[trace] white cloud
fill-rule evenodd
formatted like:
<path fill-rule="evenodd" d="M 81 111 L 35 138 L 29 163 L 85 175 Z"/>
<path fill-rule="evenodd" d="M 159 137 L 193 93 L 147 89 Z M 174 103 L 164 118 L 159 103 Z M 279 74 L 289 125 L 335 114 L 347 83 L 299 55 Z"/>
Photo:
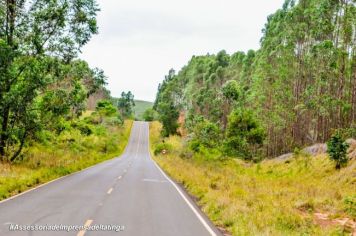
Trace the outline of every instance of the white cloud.
<path fill-rule="evenodd" d="M 114 96 L 119 96 L 122 91 L 132 90 L 136 98 L 153 101 L 156 93 L 157 86 L 164 78 L 170 68 L 178 70 L 187 63 L 191 56 L 209 53 L 215 53 L 223 49 L 230 53 L 259 48 L 259 41 L 262 35 L 261 31 L 266 21 L 268 15 L 273 13 L 282 6 L 284 0 L 271 0 L 267 1 L 259 0 L 223 0 L 219 1 L 205 0 L 113 0 L 98 0 L 101 10 L 98 16 L 99 30 L 99 35 L 94 36 L 92 40 L 83 50 L 82 58 L 88 61 L 91 66 L 102 68 L 108 77 L 108 87 Z"/>

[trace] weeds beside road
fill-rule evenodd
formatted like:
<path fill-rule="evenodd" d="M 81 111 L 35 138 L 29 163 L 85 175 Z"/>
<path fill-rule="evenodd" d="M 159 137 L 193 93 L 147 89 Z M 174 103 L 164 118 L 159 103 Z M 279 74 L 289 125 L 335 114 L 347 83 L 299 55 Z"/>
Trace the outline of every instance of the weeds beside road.
<path fill-rule="evenodd" d="M 123 125 L 119 126 L 115 124 L 102 124 L 94 126 L 93 133 L 89 135 L 85 135 L 76 129 L 71 129 L 63 133 L 47 142 L 35 143 L 25 149 L 22 158 L 24 159 L 16 163 L 11 164 L 5 163 L 0 163 L 0 200 L 7 198 L 27 190 L 38 185 L 68 174 L 75 172 L 109 159 L 120 155 L 124 150 L 128 142 L 132 124 L 132 120 L 126 120 Z"/>
<path fill-rule="evenodd" d="M 325 156 L 312 157 L 300 155 L 288 161 L 267 160 L 258 164 L 254 164 L 236 159 L 220 159 L 213 154 L 207 155 L 189 153 L 183 146 L 181 137 L 173 136 L 164 141 L 169 150 L 164 154 L 159 154 L 154 157 L 161 167 L 174 179 L 183 184 L 190 194 L 196 197 L 198 203 L 202 209 L 216 225 L 223 227 L 234 235 L 349 235 L 352 230 L 351 225 L 342 226 L 336 223 L 335 219 L 348 219 L 348 225 L 355 221 L 356 215 L 355 203 L 356 161 L 351 161 L 348 166 L 340 170 L 335 170 L 334 163 Z M 159 122 L 152 122 L 150 129 L 150 138 L 152 154 L 157 145 L 162 144 L 160 136 L 160 126 Z M 317 217 L 321 214 L 327 215 L 327 219 L 323 220 Z"/>

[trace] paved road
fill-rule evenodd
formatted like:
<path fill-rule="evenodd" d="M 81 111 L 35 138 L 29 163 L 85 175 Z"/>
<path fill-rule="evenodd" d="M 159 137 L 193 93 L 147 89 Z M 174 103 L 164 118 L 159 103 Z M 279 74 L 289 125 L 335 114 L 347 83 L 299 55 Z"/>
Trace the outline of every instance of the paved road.
<path fill-rule="evenodd" d="M 129 143 L 124 154 L 119 158 L 113 159 L 72 175 L 60 179 L 6 201 L 0 202 L 0 236 L 15 235 L 75 235 L 79 236 L 90 235 L 168 236 L 173 235 L 181 236 L 190 235 L 195 236 L 216 235 L 220 234 L 181 189 L 168 178 L 164 174 L 151 159 L 148 150 L 148 123 L 142 122 L 135 122 L 132 131 Z M 66 226 L 85 225 L 91 227 L 124 226 L 123 231 L 96 231 L 84 230 L 65 232 L 67 231 L 8 231 L 11 226 L 18 226 Z"/>

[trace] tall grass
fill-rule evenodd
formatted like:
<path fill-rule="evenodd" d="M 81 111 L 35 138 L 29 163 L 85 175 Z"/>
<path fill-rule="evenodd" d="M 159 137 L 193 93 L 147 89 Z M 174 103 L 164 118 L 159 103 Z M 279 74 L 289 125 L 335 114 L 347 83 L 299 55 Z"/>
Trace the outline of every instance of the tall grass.
<path fill-rule="evenodd" d="M 330 218 L 348 217 L 355 220 L 356 184 L 356 162 L 352 161 L 347 167 L 339 171 L 335 170 L 334 165 L 326 156 L 309 157 L 304 155 L 299 155 L 289 161 L 266 160 L 258 164 L 254 164 L 234 159 L 224 159 L 192 153 L 185 148 L 180 137 L 170 137 L 164 141 L 174 148 L 165 154 L 159 154 L 154 157 L 161 167 L 173 178 L 184 185 L 188 192 L 194 196 L 202 209 L 215 224 L 224 228 L 234 235 L 350 235 L 350 229 L 334 224 L 318 225 L 315 219 L 315 213 L 327 213 Z M 162 141 L 160 137 L 160 123 L 152 122 L 150 128 L 150 138 L 152 154 L 155 148 Z"/>
<path fill-rule="evenodd" d="M 120 155 L 127 144 L 132 125 L 132 121 L 128 120 L 122 126 L 114 125 L 99 125 L 95 126 L 94 134 L 88 135 L 83 135 L 78 129 L 71 129 L 62 133 L 58 137 L 52 138 L 49 142 L 33 143 L 27 147 L 22 155 L 22 160 L 16 163 L 11 164 L 7 163 L 0 163 L 0 200 L 4 199 L 24 191 L 35 186 L 65 175 L 75 172 L 90 166 Z"/>

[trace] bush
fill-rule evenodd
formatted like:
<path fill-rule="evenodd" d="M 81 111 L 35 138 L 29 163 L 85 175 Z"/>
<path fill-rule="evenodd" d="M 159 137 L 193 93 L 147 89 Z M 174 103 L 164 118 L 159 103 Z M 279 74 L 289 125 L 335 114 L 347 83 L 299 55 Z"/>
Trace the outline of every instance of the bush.
<path fill-rule="evenodd" d="M 63 117 L 59 118 L 54 127 L 55 130 L 58 135 L 63 132 L 63 131 L 68 130 L 71 128 L 70 122 L 66 121 Z"/>
<path fill-rule="evenodd" d="M 108 117 L 112 116 L 116 116 L 117 114 L 117 110 L 112 103 L 108 100 L 102 100 L 97 103 L 96 110 L 99 114 L 101 116 L 108 116 Z"/>
<path fill-rule="evenodd" d="M 111 117 L 106 119 L 105 122 L 107 124 L 113 126 L 118 126 L 123 125 L 124 121 L 122 119 L 120 115 L 117 117 Z"/>
<path fill-rule="evenodd" d="M 352 196 L 351 196 L 344 198 L 344 210 L 353 217 L 355 217 L 356 219 L 356 195 Z"/>
<path fill-rule="evenodd" d="M 197 140 L 194 139 L 190 141 L 189 144 L 190 149 L 195 152 L 199 152 L 200 150 L 201 143 Z"/>
<path fill-rule="evenodd" d="M 239 97 L 239 87 L 237 81 L 233 80 L 229 80 L 223 85 L 222 90 L 223 95 L 230 101 L 236 101 Z"/>
<path fill-rule="evenodd" d="M 336 164 L 336 169 L 340 169 L 341 167 L 346 165 L 348 161 L 347 152 L 347 150 L 349 146 L 341 136 L 338 132 L 336 134 L 332 136 L 330 140 L 327 143 L 327 151 L 329 155 L 329 156 Z"/>
<path fill-rule="evenodd" d="M 235 109 L 229 116 L 228 120 L 228 124 L 226 132 L 226 137 L 224 145 L 224 152 L 228 155 L 235 156 L 251 160 L 254 154 L 256 154 L 258 147 L 264 142 L 265 133 L 259 122 L 255 118 L 252 111 L 239 109 Z"/>
<path fill-rule="evenodd" d="M 45 130 L 41 130 L 37 132 L 36 131 L 34 138 L 34 140 L 38 142 L 46 145 L 50 143 L 51 141 L 55 139 L 55 135 L 51 131 Z"/>
<path fill-rule="evenodd" d="M 158 144 L 155 146 L 154 152 L 154 155 L 157 155 L 163 153 L 163 151 L 168 152 L 169 152 L 173 149 L 172 145 L 171 145 L 167 143 L 163 142 Z"/>
<path fill-rule="evenodd" d="M 143 117 L 145 121 L 150 121 L 148 122 L 156 120 L 157 114 L 157 113 L 154 109 L 150 108 L 149 108 L 143 113 Z"/>
<path fill-rule="evenodd" d="M 211 148 L 215 148 L 219 146 L 220 144 L 221 136 L 221 132 L 219 126 L 216 124 L 206 120 L 201 121 L 195 125 L 195 127 L 193 131 L 194 135 L 192 139 L 189 144 L 190 144 L 190 148 L 194 151 L 197 152 L 199 151 L 201 147 Z"/>
<path fill-rule="evenodd" d="M 93 126 L 89 124 L 84 121 L 80 121 L 78 122 L 74 122 L 72 125 L 72 127 L 80 131 L 81 134 L 84 135 L 88 136 L 92 134 L 93 132 Z"/>

